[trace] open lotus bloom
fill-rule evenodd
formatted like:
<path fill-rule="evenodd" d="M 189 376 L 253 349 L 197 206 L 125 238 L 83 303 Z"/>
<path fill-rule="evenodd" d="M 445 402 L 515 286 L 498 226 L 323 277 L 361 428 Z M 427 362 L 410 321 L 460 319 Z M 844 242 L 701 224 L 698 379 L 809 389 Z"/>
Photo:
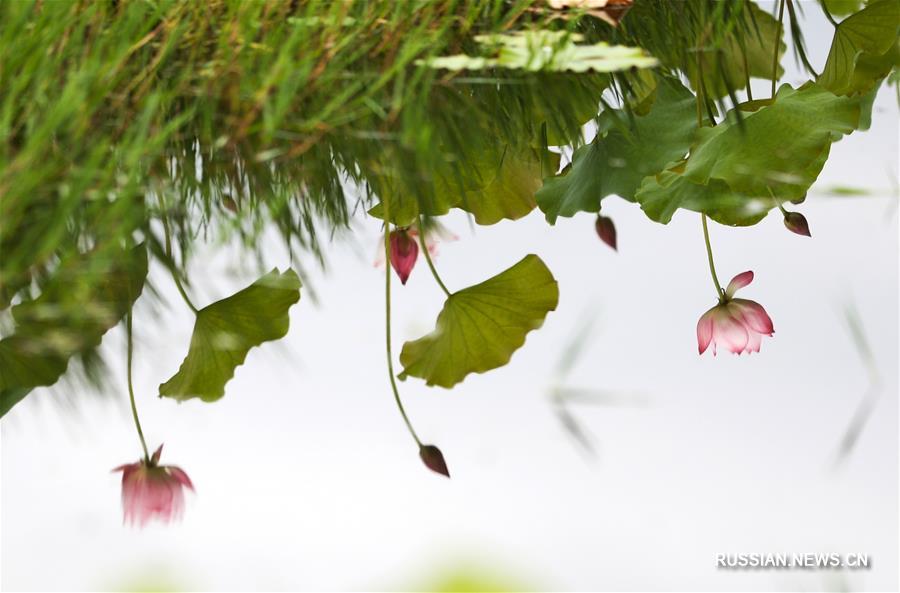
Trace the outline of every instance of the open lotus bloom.
<path fill-rule="evenodd" d="M 753 271 L 747 271 L 734 277 L 728 285 L 718 304 L 702 315 L 697 326 L 697 333 L 699 353 L 703 354 L 712 343 L 714 356 L 718 344 L 735 354 L 759 352 L 763 335 L 771 336 L 775 333 L 772 320 L 761 305 L 752 300 L 733 298 L 736 291 L 748 285 L 753 279 Z"/>
<path fill-rule="evenodd" d="M 165 523 L 169 523 L 181 517 L 184 507 L 184 488 L 194 489 L 190 479 L 183 470 L 175 466 L 162 466 L 158 464 L 162 448 L 162 444 L 153 454 L 149 462 L 145 460 L 117 467 L 113 471 L 122 471 L 122 498 L 125 522 L 143 527 L 152 519 L 157 519 Z"/>

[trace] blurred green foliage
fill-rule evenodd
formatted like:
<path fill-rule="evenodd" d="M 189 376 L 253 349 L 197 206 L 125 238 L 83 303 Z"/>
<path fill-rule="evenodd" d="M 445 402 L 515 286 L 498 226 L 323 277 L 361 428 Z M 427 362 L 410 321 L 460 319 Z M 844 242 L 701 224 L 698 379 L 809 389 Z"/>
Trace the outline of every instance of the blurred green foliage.
<path fill-rule="evenodd" d="M 361 207 L 379 216 L 379 201 L 391 200 L 392 222 L 403 225 L 459 207 L 483 225 L 522 217 L 536 207 L 535 192 L 553 192 L 584 177 L 581 195 L 552 198 L 561 215 L 599 208 L 600 199 L 611 192 L 636 201 L 655 182 L 666 195 L 701 188 L 694 201 L 669 200 L 652 219 L 665 222 L 675 208 L 697 209 L 730 224 L 754 223 L 781 199 L 801 199 L 825 162 L 831 140 L 866 122 L 864 116 L 828 129 L 795 152 L 777 115 L 789 101 L 809 121 L 839 117 L 827 111 L 842 101 L 865 116 L 874 92 L 897 63 L 898 0 L 878 0 L 865 7 L 828 1 L 835 15 L 857 11 L 840 24 L 820 83 L 762 101 L 736 95 L 754 77 L 778 77 L 786 30 L 807 62 L 792 0 L 784 23 L 748 2 L 637 0 L 616 28 L 590 11 L 552 10 L 543 0 L 410 0 L 406 2 L 287 0 L 273 2 L 144 0 L 0 2 L 0 309 L 5 317 L 0 376 L 4 412 L 34 386 L 52 383 L 72 356 L 90 357 L 105 331 L 116 324 L 145 281 L 146 267 L 128 263 L 135 249 L 167 268 L 181 287 L 196 244 L 237 239 L 264 264 L 260 233 L 274 227 L 295 260 L 324 259 L 323 240 L 348 231 L 351 214 Z M 600 135 L 587 151 L 602 146 L 607 161 L 557 174 L 558 161 L 548 147 L 583 144 L 582 125 L 598 116 Z M 529 39 L 503 48 L 518 59 L 461 71 L 432 67 L 451 56 L 485 56 L 484 39 Z M 61 340 L 57 351 L 35 354 L 32 319 L 24 322 L 16 306 L 53 318 L 64 335 L 83 334 L 77 343 Z M 679 101 L 695 103 L 698 127 L 680 125 L 662 142 L 655 141 L 673 105 L 667 91 L 686 79 Z M 716 212 L 739 209 L 770 190 L 776 199 L 753 219 L 736 220 Z M 110 286 L 119 285 L 112 261 L 143 277 L 128 279 L 136 294 L 110 296 Z M 104 297 L 111 303 L 102 322 L 85 321 L 83 314 Z M 877 12 L 877 39 L 860 39 L 856 24 L 871 21 Z M 728 111 L 720 130 L 705 127 Z M 755 125 L 777 119 L 761 136 Z M 604 44 L 618 47 L 618 63 Z M 523 60 L 525 48 L 541 56 Z M 752 176 L 737 165 L 753 163 Z M 70 262 L 83 262 L 75 275 Z"/>

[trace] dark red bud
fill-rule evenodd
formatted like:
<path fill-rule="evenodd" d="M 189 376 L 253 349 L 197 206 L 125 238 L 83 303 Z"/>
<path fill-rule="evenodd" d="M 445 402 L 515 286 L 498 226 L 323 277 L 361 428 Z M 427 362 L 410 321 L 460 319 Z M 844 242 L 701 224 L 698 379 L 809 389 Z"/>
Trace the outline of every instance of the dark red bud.
<path fill-rule="evenodd" d="M 391 265 L 404 285 L 407 281 L 416 261 L 418 253 L 418 245 L 415 239 L 407 229 L 392 231 L 390 235 Z"/>
<path fill-rule="evenodd" d="M 596 231 L 600 239 L 609 246 L 615 250 L 617 250 L 617 239 L 616 230 L 612 219 L 598 214 L 595 224 Z"/>
<path fill-rule="evenodd" d="M 420 448 L 420 457 L 426 466 L 433 471 L 449 478 L 450 476 L 448 469 L 441 451 L 436 446 L 430 445 L 422 445 Z"/>
<path fill-rule="evenodd" d="M 807 219 L 800 212 L 785 212 L 784 217 L 784 223 L 786 228 L 792 232 L 804 236 L 811 237 L 811 235 Z"/>

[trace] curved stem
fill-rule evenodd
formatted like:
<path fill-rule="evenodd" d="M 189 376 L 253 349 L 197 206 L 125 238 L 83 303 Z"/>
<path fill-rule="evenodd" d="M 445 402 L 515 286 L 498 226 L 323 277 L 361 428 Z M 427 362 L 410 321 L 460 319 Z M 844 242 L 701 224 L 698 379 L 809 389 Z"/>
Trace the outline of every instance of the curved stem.
<path fill-rule="evenodd" d="M 177 289 L 183 299 L 188 306 L 195 314 L 200 313 L 196 306 L 192 303 L 187 294 L 178 276 L 177 271 L 173 269 L 172 271 L 172 276 L 175 283 Z"/>
<path fill-rule="evenodd" d="M 771 187 L 767 187 L 767 189 L 773 204 L 780 210 L 782 214 L 786 216 L 788 213 L 781 202 L 778 201 L 771 189 Z"/>
<path fill-rule="evenodd" d="M 702 52 L 697 52 L 698 78 L 698 83 L 697 96 L 698 106 L 697 111 L 698 123 L 698 127 L 703 127 L 701 103 L 705 109 L 708 119 L 711 126 L 716 126 L 714 114 L 708 98 L 708 94 L 703 73 L 703 57 Z"/>
<path fill-rule="evenodd" d="M 164 211 L 161 218 L 164 229 L 166 254 L 170 261 L 168 267 L 178 291 L 185 302 L 192 311 L 196 314 L 199 312 L 197 308 L 192 302 L 188 296 L 181 282 L 174 264 L 174 259 L 172 255 L 170 232 L 165 212 Z M 162 206 L 165 208 L 164 201 Z"/>
<path fill-rule="evenodd" d="M 399 395 L 393 368 L 391 337 L 391 267 L 388 263 L 385 268 L 386 341 L 387 364 L 390 382 L 396 404 L 400 412 L 409 432 L 417 444 L 421 448 L 422 444 L 413 427 L 407 415 Z M 385 230 L 384 237 L 385 261 L 390 263 L 390 222 L 389 200 L 383 200 L 384 210 Z"/>
<path fill-rule="evenodd" d="M 145 460 L 148 464 L 150 461 L 150 457 L 141 426 L 136 406 L 132 375 L 133 343 L 132 320 L 132 310 L 130 306 L 126 320 L 127 344 L 127 379 L 131 408 L 134 421 L 140 442 L 143 449 Z"/>
<path fill-rule="evenodd" d="M 427 247 L 424 236 L 425 234 L 422 215 L 419 215 L 419 237 L 420 245 L 429 268 L 434 278 L 447 297 L 451 297 L 451 293 L 447 288 L 438 274 L 431 258 L 430 253 Z"/>
<path fill-rule="evenodd" d="M 708 258 L 708 263 L 712 278 L 717 294 L 717 299 L 722 300 L 724 293 L 717 276 L 715 268 L 711 244 L 709 236 L 707 218 L 706 214 L 701 214 L 702 224 L 705 242 Z"/>
<path fill-rule="evenodd" d="M 771 97 L 774 98 L 776 90 L 777 73 L 778 63 L 778 56 L 780 47 L 780 43 L 783 27 L 783 18 L 785 6 L 785 0 L 780 0 L 778 16 L 778 22 L 774 46 L 773 66 L 771 86 Z"/>

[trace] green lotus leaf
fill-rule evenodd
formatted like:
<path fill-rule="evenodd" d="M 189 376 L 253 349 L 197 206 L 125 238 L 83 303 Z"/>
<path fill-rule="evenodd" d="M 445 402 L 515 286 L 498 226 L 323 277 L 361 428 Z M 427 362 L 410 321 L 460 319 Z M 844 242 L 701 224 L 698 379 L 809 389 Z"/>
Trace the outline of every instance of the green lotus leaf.
<path fill-rule="evenodd" d="M 546 124 L 546 139 L 537 134 L 533 141 L 537 144 L 543 144 L 545 140 L 547 146 L 565 146 L 581 141 L 584 124 L 596 118 L 600 110 L 600 98 L 610 82 L 610 75 L 600 73 L 587 74 L 561 73 L 537 73 L 527 78 L 527 84 L 532 88 L 530 110 L 536 123 L 535 130 L 540 130 Z M 650 69 L 638 69 L 633 71 L 623 72 L 619 75 L 631 82 L 637 81 L 656 80 Z M 564 105 L 557 100 L 550 99 L 543 89 L 553 88 L 553 97 L 564 98 Z M 639 86 L 636 82 L 632 86 L 633 90 L 649 93 L 646 85 Z"/>
<path fill-rule="evenodd" d="M 822 168 L 814 166 L 831 143 L 856 129 L 860 122 L 860 100 L 837 96 L 816 84 L 808 83 L 798 89 L 783 84 L 773 101 L 756 101 L 739 121 L 732 110 L 720 125 L 700 129 L 684 171 L 684 177 L 693 184 L 708 185 L 711 179 L 718 179 L 724 182 L 736 193 L 749 196 L 773 195 L 782 200 L 802 199 Z"/>
<path fill-rule="evenodd" d="M 762 220 L 770 210 L 788 201 L 799 202 L 804 198 L 787 199 L 774 196 L 767 191 L 763 194 L 744 194 L 736 192 L 723 181 L 718 179 L 710 179 L 708 184 L 696 184 L 687 179 L 683 174 L 686 162 L 674 165 L 657 175 L 646 177 L 636 195 L 636 200 L 650 219 L 667 225 L 678 208 L 706 214 L 719 223 L 731 226 L 751 226 Z M 823 151 L 803 173 L 803 177 L 815 179 L 823 167 L 830 151 L 830 145 L 826 145 Z"/>
<path fill-rule="evenodd" d="M 208 402 L 218 400 L 224 395 L 225 385 L 233 377 L 236 367 L 242 364 L 251 348 L 283 337 L 289 329 L 288 309 L 299 300 L 301 283 L 296 273 L 290 269 L 283 273 L 274 269 L 248 287 L 229 297 L 211 304 L 198 312 L 187 356 L 175 375 L 159 387 L 159 395 L 181 400 L 199 398 Z"/>
<path fill-rule="evenodd" d="M 600 114 L 598 135 L 592 143 L 575 150 L 571 167 L 561 175 L 547 179 L 536 195 L 537 202 L 551 224 L 560 216 L 570 217 L 579 212 L 598 212 L 603 197 L 614 194 L 631 201 L 643 178 L 661 172 L 668 163 L 681 159 L 689 148 L 696 125 L 696 109 L 694 95 L 674 79 L 665 79 L 658 82 L 655 102 L 647 115 L 634 117 L 631 127 L 616 124 L 626 117 L 623 112 Z"/>
<path fill-rule="evenodd" d="M 38 298 L 14 306 L 12 312 L 16 332 L 0 341 L 0 417 L 37 387 L 53 385 L 66 371 L 72 356 L 86 355 L 100 345 L 103 335 L 123 318 L 142 291 L 148 269 L 147 247 L 141 244 L 131 249 L 114 248 L 98 249 L 63 260 L 53 279 L 46 285 Z"/>
<path fill-rule="evenodd" d="M 438 216 L 446 214 L 457 204 L 460 197 L 449 192 L 439 192 L 435 189 L 430 192 L 422 192 L 414 190 L 397 191 L 395 187 L 381 192 L 382 201 L 386 196 L 390 201 L 391 213 L 391 223 L 399 227 L 406 227 L 415 223 L 418 219 L 420 213 L 429 216 Z M 380 202 L 368 210 L 368 215 L 384 220 L 384 204 Z"/>
<path fill-rule="evenodd" d="M 505 365 L 515 351 L 523 345 L 527 333 L 541 326 L 548 312 L 556 308 L 559 296 L 557 283 L 543 261 L 535 255 L 528 255 L 512 267 L 480 284 L 461 290 L 450 295 L 437 319 L 435 331 L 421 338 L 404 344 L 400 357 L 404 369 L 398 376 L 401 380 L 411 376 L 423 378 L 428 386 L 437 385 L 448 388 L 460 382 L 470 373 L 481 373 Z"/>
<path fill-rule="evenodd" d="M 849 15 L 860 10 L 863 4 L 863 0 L 823 0 L 825 7 L 829 12 L 833 16 L 841 17 Z"/>
<path fill-rule="evenodd" d="M 819 85 L 839 95 L 853 95 L 870 91 L 878 80 L 887 75 L 898 61 L 897 38 L 900 25 L 900 3 L 896 0 L 880 0 L 871 3 L 862 10 L 847 18 L 838 25 L 823 71 L 817 81 Z"/>
<path fill-rule="evenodd" d="M 477 177 L 480 186 L 466 191 L 462 195 L 458 203 L 458 207 L 473 214 L 477 223 L 483 225 L 492 225 L 504 219 L 516 220 L 530 213 L 536 207 L 535 194 L 540 187 L 544 172 L 557 170 L 559 162 L 559 155 L 548 151 L 526 147 L 517 149 L 513 148 L 505 148 L 501 151 L 489 150 L 474 156 L 472 163 L 478 168 Z M 452 191 L 452 181 L 445 179 L 447 190 Z"/>
<path fill-rule="evenodd" d="M 518 147 L 490 144 L 482 140 L 470 142 L 462 156 L 444 163 L 432 174 L 432 182 L 429 187 L 414 188 L 390 194 L 392 223 L 398 226 L 408 226 L 416 222 L 420 213 L 429 216 L 445 215 L 453 206 L 472 213 L 478 225 L 492 225 L 504 219 L 516 220 L 530 213 L 536 206 L 534 195 L 540 186 L 543 173 L 558 168 L 558 154 L 528 146 Z M 375 218 L 383 218 L 383 204 L 379 203 L 368 211 Z"/>
<path fill-rule="evenodd" d="M 637 198 L 647 216 L 653 220 L 664 224 L 668 223 L 679 208 L 705 213 L 718 222 L 731 225 L 751 225 L 762 219 L 774 204 L 766 204 L 772 200 L 767 196 L 756 199 L 734 193 L 723 181 L 714 179 L 705 185 L 692 183 L 684 177 L 677 166 L 654 176 L 645 178 L 637 194 Z"/>

